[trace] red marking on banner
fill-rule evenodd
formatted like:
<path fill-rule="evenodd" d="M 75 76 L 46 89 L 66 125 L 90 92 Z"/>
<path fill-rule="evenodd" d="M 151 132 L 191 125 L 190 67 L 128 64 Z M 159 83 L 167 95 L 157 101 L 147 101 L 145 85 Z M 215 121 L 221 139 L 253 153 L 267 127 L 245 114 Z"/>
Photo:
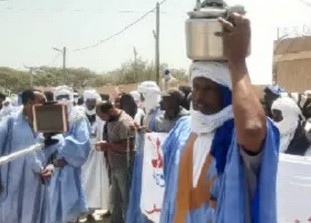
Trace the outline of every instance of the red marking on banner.
<path fill-rule="evenodd" d="M 157 157 L 156 159 L 152 159 L 152 166 L 155 168 L 163 168 L 164 164 L 163 156 L 161 154 L 161 142 L 159 138 L 157 138 L 156 144 L 155 148 L 156 148 Z"/>
<path fill-rule="evenodd" d="M 156 207 L 156 203 L 155 205 L 154 203 L 153 210 L 149 211 L 145 210 L 147 214 L 151 215 L 152 214 L 161 212 L 161 209 Z"/>

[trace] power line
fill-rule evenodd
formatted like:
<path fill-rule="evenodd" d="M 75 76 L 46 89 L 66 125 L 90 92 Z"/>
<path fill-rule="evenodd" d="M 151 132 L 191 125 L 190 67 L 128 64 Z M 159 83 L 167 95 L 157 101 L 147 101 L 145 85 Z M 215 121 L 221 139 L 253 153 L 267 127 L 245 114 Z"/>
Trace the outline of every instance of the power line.
<path fill-rule="evenodd" d="M 62 54 L 61 53 L 57 53 L 56 55 L 48 65 L 45 66 L 54 66 L 57 59 L 59 59 L 59 58 Z"/>
<path fill-rule="evenodd" d="M 0 9 L 2 10 L 13 11 L 30 12 L 34 13 L 36 12 L 40 13 L 40 12 L 59 13 L 69 12 L 70 13 L 83 13 L 102 14 L 112 14 L 116 13 L 121 14 L 134 14 L 143 13 L 142 11 L 128 10 L 109 11 L 99 11 L 80 9 L 74 9 L 70 10 L 62 9 L 51 9 L 39 8 L 31 9 L 8 7 Z M 161 12 L 162 14 L 166 14 L 168 12 Z M 2 1 L 4 0 L 0 0 L 0 2 Z"/>
<path fill-rule="evenodd" d="M 91 45 L 85 47 L 79 48 L 72 50 L 72 51 L 76 52 L 80 51 L 85 50 L 96 47 L 116 37 L 120 35 L 124 32 L 131 28 L 131 27 L 135 25 L 144 19 L 151 13 L 153 13 L 156 9 L 156 7 L 153 8 L 134 21 L 123 28 L 119 31 L 113 34 L 102 40 L 98 41 L 98 42 Z M 167 1 L 168 0 L 162 0 L 159 4 L 161 5 Z"/>

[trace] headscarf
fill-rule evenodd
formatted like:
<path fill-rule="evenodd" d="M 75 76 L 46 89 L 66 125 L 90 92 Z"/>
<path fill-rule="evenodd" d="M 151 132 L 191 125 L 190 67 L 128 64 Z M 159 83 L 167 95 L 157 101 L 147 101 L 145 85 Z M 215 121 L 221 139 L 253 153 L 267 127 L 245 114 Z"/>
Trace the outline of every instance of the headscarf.
<path fill-rule="evenodd" d="M 73 94 L 74 98 L 74 103 L 77 104 L 79 99 L 79 95 L 78 92 L 74 92 Z"/>
<path fill-rule="evenodd" d="M 136 90 L 132 91 L 131 90 L 130 94 L 134 99 L 137 105 L 139 106 L 141 101 L 140 93 Z"/>
<path fill-rule="evenodd" d="M 147 114 L 158 106 L 160 99 L 160 95 L 161 91 L 158 85 L 153 81 L 144 81 L 146 82 L 142 82 L 138 87 L 137 91 L 143 95 L 145 99 L 142 104 L 142 107 L 145 108 Z"/>
<path fill-rule="evenodd" d="M 196 77 L 201 77 L 209 79 L 217 83 L 221 89 L 224 107 L 221 111 L 215 114 L 211 115 L 206 115 L 202 113 L 191 108 L 190 112 L 192 124 L 192 132 L 196 133 L 198 137 L 197 138 L 194 144 L 193 159 L 193 186 L 196 187 L 203 166 L 207 156 L 211 150 L 213 140 L 215 136 L 216 129 L 220 127 L 227 121 L 233 118 L 232 101 L 232 95 L 231 91 L 232 87 L 231 76 L 228 66 L 227 62 L 199 61 L 195 61 L 192 65 L 190 70 L 191 80 L 191 85 Z"/>
<path fill-rule="evenodd" d="M 12 105 L 11 104 L 11 98 L 7 97 L 6 98 L 2 103 L 3 106 L 7 105 L 8 106 Z"/>
<path fill-rule="evenodd" d="M 286 94 L 286 92 L 283 88 L 276 84 L 272 84 L 274 85 L 271 85 L 265 88 L 264 91 L 266 92 L 268 91 L 276 96 L 281 96 L 282 94 Z"/>
<path fill-rule="evenodd" d="M 101 97 L 100 96 L 95 89 L 90 89 L 92 90 L 88 90 L 84 91 L 83 95 L 84 101 L 85 103 L 88 100 L 96 100 L 96 104 L 97 103 L 101 101 Z M 96 114 L 96 108 L 95 108 L 91 110 L 90 111 L 84 103 L 85 109 L 85 111 L 87 115 L 91 116 Z"/>
<path fill-rule="evenodd" d="M 10 98 L 8 97 L 6 97 L 6 98 L 2 103 L 3 106 L 0 112 L 0 116 L 3 117 L 4 117 L 10 114 L 11 113 L 13 108 L 12 107 L 12 103 Z"/>
<path fill-rule="evenodd" d="M 55 88 L 54 95 L 54 100 L 64 104 L 67 105 L 68 112 L 72 112 L 71 111 L 73 107 L 74 99 L 74 93 L 73 89 L 65 85 L 61 86 L 59 86 Z M 60 96 L 67 96 L 70 98 L 68 99 L 64 99 L 58 100 L 56 99 Z"/>
<path fill-rule="evenodd" d="M 12 98 L 11 104 L 13 105 L 11 106 L 17 107 L 18 105 L 18 96 L 16 95 L 15 94 Z"/>
<path fill-rule="evenodd" d="M 89 98 L 90 100 L 94 99 L 98 101 L 102 100 L 101 99 L 100 95 L 98 93 L 95 89 L 91 89 L 89 90 L 85 90 L 83 94 L 84 101 L 88 100 Z"/>
<path fill-rule="evenodd" d="M 279 121 L 281 122 L 276 122 L 275 124 L 278 128 L 280 132 L 281 137 L 280 148 L 280 152 L 285 152 L 287 149 L 294 136 L 300 120 L 300 116 L 302 115 L 301 111 L 293 99 L 284 96 L 279 98 L 273 102 L 271 109 L 274 110 L 278 110 L 282 112 L 283 120 Z"/>

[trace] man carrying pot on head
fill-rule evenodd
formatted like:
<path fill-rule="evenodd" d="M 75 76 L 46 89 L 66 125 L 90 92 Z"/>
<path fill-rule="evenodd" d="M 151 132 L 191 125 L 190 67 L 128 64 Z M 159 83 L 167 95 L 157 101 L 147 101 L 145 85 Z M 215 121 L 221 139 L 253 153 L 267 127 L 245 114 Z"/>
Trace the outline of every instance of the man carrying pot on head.
<path fill-rule="evenodd" d="M 191 117 L 191 133 L 182 153 L 178 173 L 176 187 L 171 189 L 170 194 L 176 194 L 165 198 L 163 203 L 170 203 L 163 212 L 161 218 L 162 223 L 204 223 L 208 222 L 225 223 L 233 222 L 240 223 L 261 222 L 276 223 L 276 177 L 278 161 L 279 132 L 270 119 L 265 117 L 265 113 L 252 87 L 246 63 L 251 33 L 249 20 L 243 16 L 235 13 L 229 16 L 235 25 L 227 21 L 220 19 L 224 32 L 220 34 L 224 41 L 225 56 L 228 58 L 228 62 L 202 61 L 194 61 L 191 67 L 191 83 L 193 87 Z"/>

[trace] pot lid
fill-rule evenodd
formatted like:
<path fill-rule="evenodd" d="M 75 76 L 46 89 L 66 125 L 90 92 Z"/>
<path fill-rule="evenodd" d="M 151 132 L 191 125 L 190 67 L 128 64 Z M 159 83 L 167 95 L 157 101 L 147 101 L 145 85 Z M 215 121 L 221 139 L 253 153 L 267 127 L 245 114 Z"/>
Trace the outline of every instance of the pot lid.
<path fill-rule="evenodd" d="M 227 14 L 227 9 L 216 8 L 212 7 L 207 7 L 205 8 L 201 8 L 201 9 L 196 11 L 192 11 L 188 12 L 188 14 L 190 17 L 191 18 L 212 18 L 225 17 Z"/>

